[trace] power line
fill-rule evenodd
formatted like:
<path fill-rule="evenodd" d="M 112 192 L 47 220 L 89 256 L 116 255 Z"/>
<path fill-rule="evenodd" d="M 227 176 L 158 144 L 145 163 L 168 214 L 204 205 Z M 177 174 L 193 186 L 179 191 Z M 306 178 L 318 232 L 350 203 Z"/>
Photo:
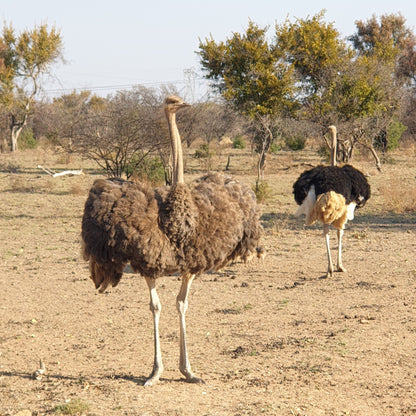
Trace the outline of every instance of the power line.
<path fill-rule="evenodd" d="M 115 90 L 132 88 L 139 85 L 147 86 L 154 85 L 160 85 L 179 84 L 183 84 L 186 82 L 183 80 L 173 80 L 175 81 L 155 82 L 146 82 L 130 84 L 117 84 L 100 86 L 86 87 L 59 88 L 51 89 L 45 89 L 43 92 L 49 95 L 59 94 L 63 94 L 74 91 L 92 91 L 90 92 L 98 91 Z"/>

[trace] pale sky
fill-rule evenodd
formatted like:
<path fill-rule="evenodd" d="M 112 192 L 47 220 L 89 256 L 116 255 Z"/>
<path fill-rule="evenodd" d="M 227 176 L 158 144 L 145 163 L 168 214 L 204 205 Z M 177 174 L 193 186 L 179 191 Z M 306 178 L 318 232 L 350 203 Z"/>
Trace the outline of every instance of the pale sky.
<path fill-rule="evenodd" d="M 401 12 L 407 21 L 407 25 L 416 33 L 416 0 L 352 0 L 341 2 L 325 0 L 204 0 L 111 0 L 73 0 L 69 1 L 49 0 L 1 0 L 0 5 L 1 28 L 4 22 L 11 23 L 17 32 L 45 23 L 60 29 L 64 43 L 64 56 L 66 63 L 55 66 L 52 71 L 57 79 L 48 81 L 45 87 L 46 95 L 50 97 L 77 90 L 88 89 L 103 96 L 139 84 L 152 88 L 171 83 L 176 85 L 179 91 L 189 99 L 197 99 L 205 87 L 197 54 L 199 39 L 203 39 L 211 34 L 216 42 L 224 41 L 235 32 L 244 33 L 250 20 L 261 26 L 270 25 L 270 37 L 276 23 L 283 23 L 287 16 L 292 23 L 297 18 L 307 18 L 326 8 L 325 21 L 334 22 L 335 26 L 345 37 L 355 32 L 355 20 L 368 20 L 371 16 Z M 195 86 L 186 81 L 188 72 L 196 72 Z"/>

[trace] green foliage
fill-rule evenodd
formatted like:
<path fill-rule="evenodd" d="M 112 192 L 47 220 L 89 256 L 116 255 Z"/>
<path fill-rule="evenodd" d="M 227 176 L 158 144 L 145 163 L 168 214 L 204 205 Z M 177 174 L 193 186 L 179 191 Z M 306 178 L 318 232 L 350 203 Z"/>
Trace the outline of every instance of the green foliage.
<path fill-rule="evenodd" d="M 387 150 L 390 151 L 394 150 L 399 147 L 399 142 L 401 138 L 403 133 L 407 130 L 407 126 L 406 126 L 399 121 L 397 120 L 396 120 L 391 122 L 387 130 Z"/>
<path fill-rule="evenodd" d="M 39 26 L 35 26 L 32 30 L 27 29 L 17 36 L 11 25 L 4 25 L 2 32 L 3 47 L 0 50 L 0 60 L 4 64 L 0 66 L 0 97 L 4 104 L 11 105 L 18 103 L 23 109 L 28 99 L 32 100 L 34 96 L 38 91 L 38 82 L 42 73 L 47 72 L 52 64 L 58 61 L 61 57 L 63 45 L 63 41 L 59 31 L 54 26 L 49 30 L 47 24 L 43 24 Z M 27 86 L 29 80 L 30 87 Z"/>
<path fill-rule="evenodd" d="M 391 121 L 389 125 L 386 130 L 382 130 L 379 135 L 374 138 L 374 146 L 378 149 L 384 152 L 392 151 L 398 148 L 401 137 L 403 132 L 407 130 L 406 126 L 396 119 L 396 120 Z M 384 156 L 383 162 L 388 163 L 388 158 Z"/>
<path fill-rule="evenodd" d="M 317 153 L 317 154 L 327 162 L 331 161 L 330 160 L 330 151 L 328 147 L 324 145 L 322 145 L 318 148 Z"/>
<path fill-rule="evenodd" d="M 86 403 L 79 399 L 74 399 L 76 400 L 71 400 L 67 403 L 58 405 L 54 407 L 54 412 L 59 414 L 68 415 L 79 415 L 86 412 L 90 409 L 90 404 Z"/>
<path fill-rule="evenodd" d="M 199 47 L 202 67 L 206 72 L 206 77 L 212 81 L 212 86 L 229 102 L 240 112 L 252 118 L 267 114 L 276 114 L 292 106 L 291 97 L 294 85 L 291 68 L 284 64 L 276 52 L 276 48 L 268 43 L 266 36 L 267 28 L 260 28 L 254 22 L 249 22 L 249 26 L 244 34 L 234 33 L 232 37 L 224 42 L 216 43 L 212 38 L 207 38 L 204 42 L 200 41 Z"/>
<path fill-rule="evenodd" d="M 302 136 L 289 136 L 285 137 L 285 143 L 287 147 L 294 151 L 303 150 L 305 146 L 306 142 L 306 138 Z"/>
<path fill-rule="evenodd" d="M 243 137 L 239 136 L 233 140 L 233 148 L 236 149 L 245 149 L 246 147 L 246 143 Z"/>
<path fill-rule="evenodd" d="M 159 157 L 152 157 L 135 154 L 132 158 L 130 162 L 125 166 L 124 172 L 128 178 L 134 177 L 142 181 L 146 181 L 154 185 L 159 185 L 165 183 L 165 169 L 161 160 Z"/>
<path fill-rule="evenodd" d="M 357 32 L 349 38 L 360 55 L 374 56 L 379 58 L 385 62 L 394 62 L 400 54 L 406 44 L 413 36 L 411 32 L 405 25 L 406 19 L 400 14 L 387 14 L 383 15 L 378 18 L 374 15 L 366 21 L 356 21 Z"/>
<path fill-rule="evenodd" d="M 207 143 L 203 143 L 195 152 L 194 155 L 195 158 L 200 159 L 207 159 L 211 157 L 212 157 L 212 153 L 209 148 L 209 146 Z"/>
<path fill-rule="evenodd" d="M 51 66 L 62 57 L 63 41 L 59 31 L 54 26 L 49 30 L 46 24 L 36 26 L 31 30 L 27 29 L 17 36 L 11 25 L 5 24 L 0 37 L 0 102 L 11 115 L 11 150 L 15 152 L 18 148 L 17 141 L 21 126 L 25 126 L 33 107 L 36 95 L 39 93 L 43 75 L 50 71 Z"/>
<path fill-rule="evenodd" d="M 337 81 L 336 90 L 333 95 L 333 103 L 337 110 L 337 112 L 343 120 L 354 120 L 366 117 L 380 116 L 384 114 L 389 110 L 395 110 L 397 103 L 392 93 L 393 87 L 391 73 L 392 69 L 387 65 L 381 66 L 377 59 L 373 57 L 362 56 L 358 58 L 351 64 L 344 71 Z"/>
<path fill-rule="evenodd" d="M 256 196 L 256 199 L 257 203 L 263 203 L 270 199 L 272 191 L 270 185 L 265 181 L 257 181 L 255 185 L 252 186 L 252 189 Z"/>
<path fill-rule="evenodd" d="M 384 164 L 393 165 L 397 165 L 397 160 L 385 154 L 383 155 L 382 156 L 382 163 Z"/>
<path fill-rule="evenodd" d="M 269 151 L 273 154 L 278 154 L 278 153 L 281 149 L 281 145 L 278 143 L 272 143 L 270 146 L 270 147 Z"/>
<path fill-rule="evenodd" d="M 327 74 L 336 72 L 337 67 L 340 68 L 344 60 L 349 57 L 349 52 L 345 44 L 340 38 L 339 32 L 335 29 L 333 23 L 323 23 L 324 11 L 322 11 L 311 18 L 301 19 L 297 19 L 295 23 L 291 23 L 287 20 L 283 25 L 276 25 L 276 44 L 288 60 L 299 73 L 304 83 L 308 85 L 307 89 L 311 88 L 313 93 L 317 92 L 323 83 L 327 82 Z"/>
<path fill-rule="evenodd" d="M 18 144 L 19 148 L 23 150 L 28 149 L 33 149 L 37 147 L 38 146 L 38 142 L 33 136 L 33 132 L 31 128 L 25 128 L 20 135 L 18 139 Z"/>

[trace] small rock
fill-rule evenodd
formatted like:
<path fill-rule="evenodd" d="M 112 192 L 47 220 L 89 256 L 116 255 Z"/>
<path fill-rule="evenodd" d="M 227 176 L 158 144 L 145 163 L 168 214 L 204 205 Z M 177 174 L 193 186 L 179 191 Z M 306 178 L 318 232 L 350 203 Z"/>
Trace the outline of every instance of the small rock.
<path fill-rule="evenodd" d="M 38 369 L 32 374 L 32 378 L 36 380 L 41 380 L 46 369 L 45 370 L 45 366 L 42 360 L 40 360 L 39 363 L 39 369 Z"/>

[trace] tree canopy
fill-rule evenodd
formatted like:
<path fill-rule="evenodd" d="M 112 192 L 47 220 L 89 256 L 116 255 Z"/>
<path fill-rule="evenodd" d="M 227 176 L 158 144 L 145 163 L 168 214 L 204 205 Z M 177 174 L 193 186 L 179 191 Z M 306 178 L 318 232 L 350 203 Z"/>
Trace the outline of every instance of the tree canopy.
<path fill-rule="evenodd" d="M 62 58 L 63 41 L 59 30 L 54 27 L 50 28 L 45 24 L 24 31 L 17 35 L 11 24 L 5 24 L 2 31 L 0 45 L 0 102 L 9 112 L 11 119 L 11 150 L 16 151 L 19 134 L 27 123 L 27 119 L 33 106 L 35 97 L 38 93 L 42 82 L 42 78 L 58 60 Z"/>
<path fill-rule="evenodd" d="M 357 32 L 348 38 L 350 45 L 342 38 L 333 23 L 324 22 L 325 10 L 315 15 L 291 22 L 288 18 L 283 24 L 275 24 L 275 37 L 271 42 L 267 37 L 267 28 L 261 28 L 251 21 L 243 34 L 233 33 L 228 40 L 216 43 L 212 37 L 200 42 L 199 51 L 202 67 L 215 90 L 238 110 L 255 120 L 266 115 L 273 117 L 289 115 L 300 120 L 309 120 L 321 126 L 323 132 L 329 124 L 344 124 L 352 137 L 354 130 L 366 131 L 368 135 L 360 134 L 354 136 L 356 140 L 373 151 L 373 138 L 388 128 L 389 123 L 396 118 L 400 103 L 400 86 L 414 82 L 416 56 L 415 39 L 410 29 L 406 27 L 404 18 L 400 15 L 382 15 L 379 22 L 375 16 L 366 22 L 356 21 Z"/>
<path fill-rule="evenodd" d="M 273 45 L 269 44 L 266 36 L 268 28 L 261 28 L 253 22 L 249 22 L 249 26 L 244 34 L 235 33 L 224 42 L 216 43 L 212 37 L 206 39 L 199 44 L 199 53 L 203 69 L 206 73 L 206 78 L 212 81 L 212 87 L 218 92 L 239 111 L 252 118 L 268 114 L 272 115 L 290 108 L 293 102 L 292 98 L 294 82 L 291 69 L 280 60 Z"/>

